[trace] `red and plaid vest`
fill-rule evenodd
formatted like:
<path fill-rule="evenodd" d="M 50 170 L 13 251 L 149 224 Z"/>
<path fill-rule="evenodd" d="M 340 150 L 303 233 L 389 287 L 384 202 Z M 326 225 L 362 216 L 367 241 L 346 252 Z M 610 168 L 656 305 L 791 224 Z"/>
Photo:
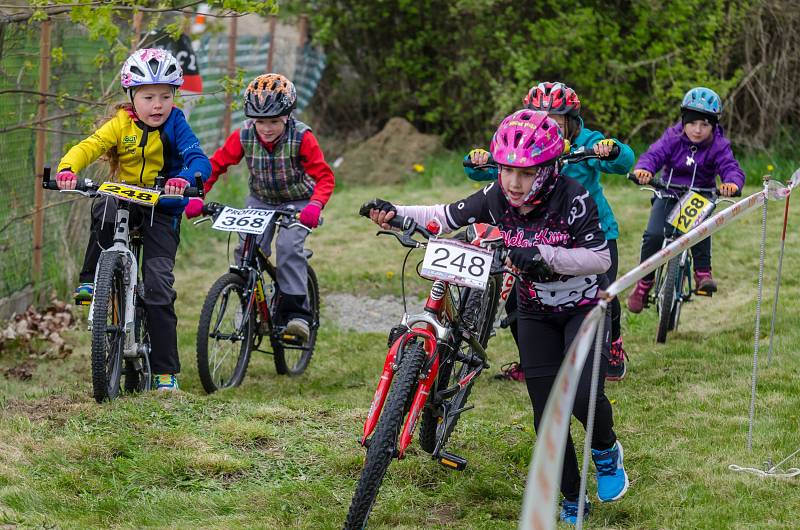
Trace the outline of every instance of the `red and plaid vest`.
<path fill-rule="evenodd" d="M 283 135 L 275 144 L 271 153 L 259 141 L 253 120 L 246 120 L 240 130 L 240 140 L 250 175 L 249 186 L 252 194 L 267 204 L 280 204 L 285 202 L 311 198 L 316 181 L 306 174 L 300 162 L 299 151 L 304 132 L 311 130 L 307 125 L 290 117 Z"/>

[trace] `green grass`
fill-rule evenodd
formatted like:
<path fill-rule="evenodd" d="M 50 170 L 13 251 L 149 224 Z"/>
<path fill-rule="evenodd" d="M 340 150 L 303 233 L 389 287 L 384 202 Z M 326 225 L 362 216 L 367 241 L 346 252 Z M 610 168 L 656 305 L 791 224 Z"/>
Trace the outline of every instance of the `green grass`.
<path fill-rule="evenodd" d="M 81 325 L 67 334 L 76 352 L 66 359 L 40 358 L 31 381 L 0 378 L 0 526 L 82 528 L 341 528 L 365 453 L 356 443 L 385 356 L 385 334 L 343 332 L 324 322 L 313 361 L 305 375 L 292 379 L 276 375 L 271 358 L 256 355 L 241 388 L 205 397 L 200 386 L 193 357 L 197 317 L 207 288 L 227 269 L 226 238 L 206 225 L 184 223 L 177 275 L 182 392 L 176 396 L 148 395 L 97 405 L 90 397 L 88 338 Z M 728 463 L 757 466 L 768 457 L 776 461 L 800 446 L 797 425 L 800 333 L 793 327 L 800 291 L 796 275 L 800 254 L 794 222 L 789 230 L 773 366 L 761 370 L 753 452 L 745 451 L 761 216 L 756 213 L 714 236 L 714 270 L 722 291 L 712 299 L 700 299 L 686 307 L 680 328 L 665 345 L 655 345 L 655 312 L 624 316 L 626 346 L 631 356 L 627 380 L 606 386 L 615 411 L 615 428 L 624 446 L 632 487 L 622 502 L 594 508 L 591 528 L 795 528 L 800 517 L 800 490 L 794 481 L 761 479 L 728 471 Z M 406 460 L 391 464 L 371 520 L 371 528 L 516 528 L 529 459 L 534 441 L 531 409 L 524 385 L 481 378 L 472 395 L 476 408 L 462 416 L 449 448 L 470 460 L 467 469 L 460 474 L 441 468 L 413 445 Z M 472 190 L 452 168 L 453 155 L 427 160 L 426 174 L 396 188 L 345 188 L 338 191 L 324 213 L 325 225 L 308 240 L 324 294 L 340 291 L 369 295 L 399 292 L 398 276 L 404 251 L 390 238 L 375 238 L 375 227 L 354 214 L 359 203 L 377 195 L 406 203 L 450 201 Z M 606 189 L 621 224 L 621 271 L 635 266 L 649 198 L 633 186 L 614 183 Z M 768 330 L 783 206 L 773 203 L 770 209 L 763 330 Z M 510 335 L 503 330 L 490 343 L 491 373 L 516 357 Z M 243 198 L 241 174 L 218 186 L 211 199 L 235 203 Z M 23 362 L 25 355 L 6 350 L 0 356 L 0 369 Z M 573 424 L 576 445 L 582 447 L 583 429 Z M 421 293 L 426 284 L 416 279 L 410 290 Z"/>

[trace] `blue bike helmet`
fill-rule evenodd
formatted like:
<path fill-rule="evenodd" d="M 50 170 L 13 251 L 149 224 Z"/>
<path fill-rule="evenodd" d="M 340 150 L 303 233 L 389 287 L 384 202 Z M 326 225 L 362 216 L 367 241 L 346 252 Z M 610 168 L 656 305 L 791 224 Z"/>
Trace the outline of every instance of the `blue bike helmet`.
<path fill-rule="evenodd" d="M 695 87 L 688 91 L 684 97 L 681 106 L 681 111 L 691 110 L 703 114 L 708 114 L 718 119 L 722 111 L 722 103 L 718 94 L 709 88 L 701 87 Z"/>

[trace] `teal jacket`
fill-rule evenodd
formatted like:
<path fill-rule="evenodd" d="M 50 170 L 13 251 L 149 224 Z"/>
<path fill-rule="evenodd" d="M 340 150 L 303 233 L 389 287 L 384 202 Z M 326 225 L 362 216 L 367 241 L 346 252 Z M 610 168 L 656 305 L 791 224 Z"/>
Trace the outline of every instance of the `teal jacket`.
<path fill-rule="evenodd" d="M 600 173 L 624 175 L 629 172 L 635 161 L 634 151 L 627 145 L 616 139 L 612 138 L 620 149 L 620 153 L 616 159 L 612 160 L 591 159 L 581 163 L 568 165 L 563 169 L 562 174 L 578 181 L 590 194 L 597 205 L 602 228 L 607 240 L 617 239 L 619 234 L 618 225 L 610 205 L 604 195 L 600 179 Z M 605 138 L 600 132 L 589 130 L 581 125 L 581 129 L 571 148 L 585 147 L 590 150 L 599 141 Z M 470 179 L 478 181 L 492 181 L 497 179 L 497 168 L 492 168 L 483 170 L 465 167 L 465 172 Z M 467 155 L 464 160 L 469 160 Z"/>

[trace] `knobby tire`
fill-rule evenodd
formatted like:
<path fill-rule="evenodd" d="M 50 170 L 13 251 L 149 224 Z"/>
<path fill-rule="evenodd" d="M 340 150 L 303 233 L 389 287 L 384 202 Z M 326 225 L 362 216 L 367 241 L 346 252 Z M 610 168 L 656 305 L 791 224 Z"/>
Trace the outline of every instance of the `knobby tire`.
<path fill-rule="evenodd" d="M 359 530 L 365 527 L 383 479 L 396 450 L 404 418 L 410 406 L 411 399 L 417 387 L 420 371 L 426 358 L 426 354 L 420 342 L 408 345 L 403 353 L 400 367 L 395 376 L 379 420 L 369 445 L 364 466 L 351 504 L 344 528 L 348 530 Z"/>
<path fill-rule="evenodd" d="M 115 252 L 102 254 L 98 263 L 98 271 L 94 289 L 93 302 L 92 337 L 92 356 L 91 361 L 93 396 L 98 403 L 116 398 L 119 394 L 125 333 L 124 328 L 125 323 L 124 256 Z"/>
<path fill-rule="evenodd" d="M 319 325 L 320 315 L 320 299 L 318 281 L 313 268 L 309 265 L 307 269 L 308 275 L 307 283 L 308 301 L 311 313 L 311 321 L 309 324 L 309 337 L 301 354 L 297 357 L 288 358 L 287 352 L 297 352 L 298 350 L 287 349 L 278 343 L 273 343 L 273 353 L 274 361 L 277 373 L 283 375 L 296 376 L 302 374 L 308 366 L 313 355 Z"/>
<path fill-rule="evenodd" d="M 665 343 L 668 331 L 672 328 L 675 306 L 675 298 L 678 287 L 678 277 L 680 257 L 675 257 L 668 262 L 667 266 L 666 277 L 662 288 L 663 290 L 659 297 L 659 320 L 656 339 L 658 343 Z"/>
<path fill-rule="evenodd" d="M 227 273 L 219 278 L 211 287 L 205 300 L 201 312 L 198 327 L 196 348 L 197 352 L 197 363 L 200 380 L 205 391 L 210 394 L 220 389 L 239 386 L 245 377 L 249 362 L 253 344 L 255 325 L 255 310 L 251 314 L 244 329 L 238 326 L 236 331 L 243 333 L 235 366 L 229 378 L 223 381 L 213 374 L 208 362 L 215 362 L 209 356 L 209 344 L 218 341 L 209 335 L 219 319 L 219 314 L 214 311 L 221 296 L 228 294 L 228 304 L 237 304 L 241 309 L 243 319 L 247 304 L 245 296 L 245 289 L 246 281 L 239 274 Z M 236 305 L 229 308 L 226 305 L 225 310 L 236 310 Z"/>

